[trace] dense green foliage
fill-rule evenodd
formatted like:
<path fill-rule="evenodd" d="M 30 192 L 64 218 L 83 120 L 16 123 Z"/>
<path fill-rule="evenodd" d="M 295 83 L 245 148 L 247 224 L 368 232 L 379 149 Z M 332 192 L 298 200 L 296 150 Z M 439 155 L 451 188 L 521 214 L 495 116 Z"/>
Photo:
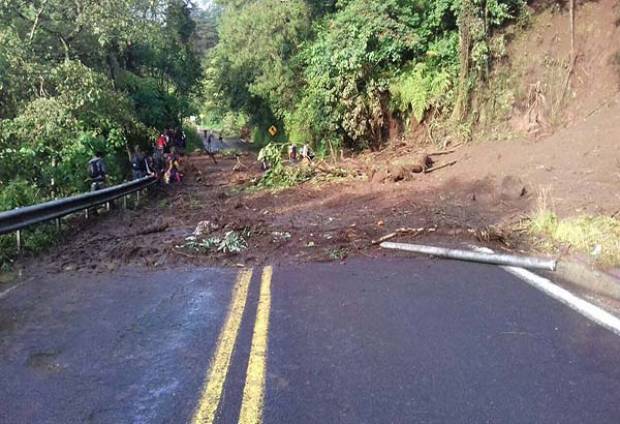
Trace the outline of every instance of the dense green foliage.
<path fill-rule="evenodd" d="M 88 189 L 86 163 L 97 149 L 106 152 L 112 182 L 122 180 L 127 164 L 127 149 L 136 144 L 146 145 L 155 132 L 169 126 L 177 126 L 193 112 L 192 100 L 202 77 L 199 54 L 216 43 L 205 31 L 201 37 L 196 36 L 191 3 L 184 0 L 38 0 L 29 1 L 0 0 L 0 102 L 0 211 L 52 197 L 63 196 Z M 208 20 L 201 23 L 202 27 L 209 27 Z"/>
<path fill-rule="evenodd" d="M 262 133 L 272 124 L 285 129 L 286 138 L 296 142 L 311 142 L 319 152 L 333 151 L 343 144 L 355 148 L 374 147 L 385 140 L 389 119 L 424 121 L 430 110 L 445 117 L 454 116 L 458 122 L 467 116 L 472 85 L 486 78 L 495 56 L 494 47 L 502 42 L 493 37 L 497 29 L 519 14 L 526 3 L 522 0 L 342 0 L 329 2 L 306 0 L 220 0 L 219 42 L 208 56 L 205 87 L 209 110 L 244 112 Z"/>

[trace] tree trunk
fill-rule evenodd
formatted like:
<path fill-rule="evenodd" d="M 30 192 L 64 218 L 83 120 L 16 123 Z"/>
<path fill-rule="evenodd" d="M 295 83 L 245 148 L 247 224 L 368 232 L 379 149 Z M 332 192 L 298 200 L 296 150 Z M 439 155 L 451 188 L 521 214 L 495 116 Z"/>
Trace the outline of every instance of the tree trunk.
<path fill-rule="evenodd" d="M 469 101 L 469 82 L 471 62 L 471 51 L 473 44 L 473 40 L 471 28 L 473 17 L 473 7 L 472 0 L 463 0 L 460 13 L 458 20 L 459 30 L 460 67 L 457 97 L 452 117 L 456 121 L 460 121 L 466 118 Z"/>

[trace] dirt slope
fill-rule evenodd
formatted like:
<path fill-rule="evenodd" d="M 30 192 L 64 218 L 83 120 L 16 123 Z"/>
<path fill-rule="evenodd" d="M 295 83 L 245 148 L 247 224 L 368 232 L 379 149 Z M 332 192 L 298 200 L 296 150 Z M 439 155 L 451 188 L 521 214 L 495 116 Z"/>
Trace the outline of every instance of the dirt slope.
<path fill-rule="evenodd" d="M 463 148 L 453 158 L 459 162 L 455 166 L 437 174 L 436 181 L 499 180 L 510 177 L 522 180 L 530 193 L 541 193 L 546 191 L 553 206 L 560 215 L 566 216 L 584 213 L 610 215 L 620 210 L 620 97 L 616 95 L 610 102 L 589 118 L 576 122 L 570 127 L 561 129 L 551 136 L 540 140 L 522 140 L 499 143 L 480 143 Z"/>

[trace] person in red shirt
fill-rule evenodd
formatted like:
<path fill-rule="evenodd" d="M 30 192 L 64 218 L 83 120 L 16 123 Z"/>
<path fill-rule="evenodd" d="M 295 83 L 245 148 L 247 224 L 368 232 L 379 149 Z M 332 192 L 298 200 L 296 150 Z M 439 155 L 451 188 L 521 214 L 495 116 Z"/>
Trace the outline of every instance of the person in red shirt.
<path fill-rule="evenodd" d="M 156 141 L 156 149 L 159 150 L 163 153 L 168 143 L 168 141 L 165 135 L 163 134 L 161 134 Z"/>

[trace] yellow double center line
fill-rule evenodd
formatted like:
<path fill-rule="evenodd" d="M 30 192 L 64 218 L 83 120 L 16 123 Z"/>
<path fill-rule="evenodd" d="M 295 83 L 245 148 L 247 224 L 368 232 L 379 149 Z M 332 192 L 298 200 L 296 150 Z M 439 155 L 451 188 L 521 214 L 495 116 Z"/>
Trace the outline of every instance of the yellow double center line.
<path fill-rule="evenodd" d="M 271 301 L 271 291 L 272 267 L 266 267 L 262 275 L 260 293 L 250 355 L 248 365 L 239 422 L 239 424 L 258 424 L 262 422 L 262 410 L 263 406 L 266 377 L 266 365 L 268 344 L 269 317 Z"/>
<path fill-rule="evenodd" d="M 223 327 L 218 340 L 215 352 L 202 392 L 200 400 L 193 417 L 192 424 L 214 424 L 216 417 L 216 413 L 221 400 L 226 379 L 248 296 L 249 287 L 252 276 L 252 269 L 239 273 L 233 292 L 232 301 Z M 262 420 L 262 413 L 266 375 L 266 365 L 268 342 L 269 316 L 270 312 L 272 268 L 267 266 L 263 271 L 256 319 L 255 323 L 239 421 L 240 424 L 260 424 Z"/>

